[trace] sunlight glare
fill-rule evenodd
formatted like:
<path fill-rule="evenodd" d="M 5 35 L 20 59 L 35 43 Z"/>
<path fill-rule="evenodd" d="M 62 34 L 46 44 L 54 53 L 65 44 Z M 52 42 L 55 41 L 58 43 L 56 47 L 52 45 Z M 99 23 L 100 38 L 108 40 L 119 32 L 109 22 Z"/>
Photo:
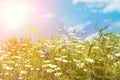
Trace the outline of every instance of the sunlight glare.
<path fill-rule="evenodd" d="M 31 9 L 31 5 L 30 5 L 26 3 L 15 3 L 17 4 L 13 3 L 15 4 L 10 3 L 10 4 L 3 7 L 2 16 L 3 23 L 2 23 L 5 27 L 7 31 L 15 31 L 21 29 L 21 27 L 23 27 L 24 23 L 25 25 L 27 20 L 28 22 L 29 18 L 27 15 L 28 15 L 30 11 L 29 10 Z"/>
<path fill-rule="evenodd" d="M 20 11 L 16 9 L 11 9 L 13 8 L 10 9 L 5 11 L 4 14 L 4 21 L 5 19 L 6 24 L 11 25 L 15 25 L 13 26 L 18 25 L 24 21 L 24 12 Z"/>

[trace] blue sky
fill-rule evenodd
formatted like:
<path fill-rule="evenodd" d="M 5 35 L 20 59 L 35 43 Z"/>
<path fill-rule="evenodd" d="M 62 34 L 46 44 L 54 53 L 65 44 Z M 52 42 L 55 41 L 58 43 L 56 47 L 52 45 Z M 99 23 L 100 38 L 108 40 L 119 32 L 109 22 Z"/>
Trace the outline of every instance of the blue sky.
<path fill-rule="evenodd" d="M 53 5 L 55 9 L 53 10 L 55 10 L 55 14 L 56 14 L 59 20 L 62 23 L 66 26 L 67 25 L 68 25 L 70 26 L 66 28 L 68 32 L 69 32 L 75 28 L 80 32 L 84 30 L 88 31 L 87 32 L 85 36 L 87 36 L 91 35 L 91 34 L 96 32 L 96 30 L 94 28 L 94 24 L 96 24 L 97 23 L 99 27 L 103 27 L 104 26 L 109 25 L 109 29 L 108 27 L 107 31 L 112 31 L 112 29 L 116 30 L 116 33 L 120 33 L 120 7 L 119 3 L 120 5 L 120 0 L 56 0 L 55 2 L 55 0 L 51 0 L 51 2 L 53 1 L 54 4 Z M 79 34 L 78 35 L 79 37 Z"/>
<path fill-rule="evenodd" d="M 94 25 L 93 24 L 97 23 L 100 27 L 108 25 L 110 25 L 110 30 L 112 26 L 112 28 L 116 28 L 117 32 L 120 32 L 119 30 L 120 26 L 120 7 L 119 5 L 120 1 L 118 0 L 107 0 L 109 1 L 103 0 L 49 0 L 50 3 L 48 3 L 51 9 L 50 9 L 52 14 L 53 14 L 54 17 L 53 17 L 57 22 L 58 20 L 57 25 L 60 26 L 58 25 L 63 26 L 68 26 L 70 27 L 66 29 L 68 29 L 72 27 L 76 27 L 78 29 L 82 29 L 86 28 L 85 29 L 89 28 L 89 32 L 94 32 L 92 28 L 94 28 Z M 77 30 L 80 31 L 82 30 Z"/>
<path fill-rule="evenodd" d="M 92 34 L 96 33 L 96 31 L 94 27 L 94 24 L 98 23 L 98 26 L 102 27 L 108 25 L 110 25 L 108 30 L 106 31 L 111 31 L 112 29 L 116 30 L 116 33 L 120 33 L 120 0 L 18 0 L 18 2 L 15 0 L 11 0 L 11 2 L 7 0 L 1 0 L 0 2 L 0 6 L 4 6 L 3 7 L 3 11 L 6 5 L 14 3 L 20 5 L 17 7 L 25 7 L 24 10 L 26 12 L 23 19 L 25 20 L 20 23 L 19 23 L 21 27 L 19 27 L 16 25 L 14 25 L 18 27 L 14 29 L 15 30 L 5 30 L 7 29 L 6 25 L 0 24 L 1 28 L 3 28 L 4 32 L 1 31 L 0 35 L 2 35 L 3 36 L 8 34 L 9 32 L 9 35 L 12 34 L 19 36 L 23 36 L 24 30 L 28 28 L 30 26 L 34 26 L 38 31 L 36 37 L 38 37 L 40 32 L 42 31 L 43 32 L 45 36 L 49 36 L 52 32 L 61 33 L 63 33 L 58 31 L 59 26 L 61 28 L 62 26 L 65 30 L 64 34 L 65 33 L 66 34 L 70 33 L 73 29 L 77 29 L 77 36 L 82 37 L 86 37 L 91 35 Z M 79 35 L 83 32 L 81 31 L 86 31 L 85 35 Z M 2 7 L 0 9 L 1 13 L 2 12 Z M 1 24 L 3 20 L 1 18 Z M 0 15 L 1 17 L 2 15 L 0 13 Z M 26 6 L 27 4 L 27 8 Z M 10 7 L 9 5 L 8 7 Z M 6 23 L 5 21 L 4 23 Z M 10 28 L 12 28 L 11 26 Z"/>

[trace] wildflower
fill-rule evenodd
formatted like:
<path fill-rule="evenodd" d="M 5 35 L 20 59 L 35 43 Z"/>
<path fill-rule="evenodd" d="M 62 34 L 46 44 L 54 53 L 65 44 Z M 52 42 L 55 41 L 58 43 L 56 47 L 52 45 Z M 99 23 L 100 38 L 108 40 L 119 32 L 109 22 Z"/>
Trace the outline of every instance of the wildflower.
<path fill-rule="evenodd" d="M 50 61 L 48 60 L 46 60 L 42 62 L 46 63 L 50 63 Z"/>
<path fill-rule="evenodd" d="M 36 49 L 38 47 L 35 45 L 31 47 L 33 48 L 31 49 Z"/>
<path fill-rule="evenodd" d="M 10 61 L 6 61 L 9 63 L 15 63 L 15 61 L 9 60 Z"/>
<path fill-rule="evenodd" d="M 108 59 L 113 60 L 113 56 L 111 55 L 107 55 L 107 57 Z"/>
<path fill-rule="evenodd" d="M 83 53 L 79 50 L 76 50 L 77 53 Z"/>
<path fill-rule="evenodd" d="M 58 66 L 52 64 L 48 64 L 49 67 L 54 68 Z"/>
<path fill-rule="evenodd" d="M 61 58 L 54 58 L 56 59 L 54 60 L 61 61 Z"/>
<path fill-rule="evenodd" d="M 22 80 L 24 78 L 22 77 L 18 77 L 19 80 Z"/>
<path fill-rule="evenodd" d="M 25 51 L 25 48 L 22 48 L 23 51 Z"/>
<path fill-rule="evenodd" d="M 42 67 L 40 67 L 36 69 L 37 71 L 41 72 L 42 71 Z"/>
<path fill-rule="evenodd" d="M 106 46 L 107 49 L 111 49 L 113 47 L 111 46 Z"/>
<path fill-rule="evenodd" d="M 50 56 L 50 53 L 49 52 L 45 52 L 42 54 L 46 57 Z"/>
<path fill-rule="evenodd" d="M 50 48 L 55 48 L 56 46 L 55 45 L 51 45 Z"/>
<path fill-rule="evenodd" d="M 43 54 L 39 56 L 42 58 L 45 56 Z"/>
<path fill-rule="evenodd" d="M 79 48 L 81 47 L 81 45 L 77 45 L 74 47 Z"/>
<path fill-rule="evenodd" d="M 9 75 L 8 71 L 7 73 L 6 71 L 5 75 Z"/>
<path fill-rule="evenodd" d="M 114 65 L 111 67 L 118 67 L 120 63 L 120 62 L 116 62 L 112 64 Z"/>
<path fill-rule="evenodd" d="M 6 51 L 4 50 L 0 50 L 0 53 L 6 53 Z"/>
<path fill-rule="evenodd" d="M 45 48 L 42 46 L 40 47 L 42 51 L 45 51 Z"/>
<path fill-rule="evenodd" d="M 115 63 L 113 63 L 112 67 L 117 67 L 118 65 L 116 61 Z"/>
<path fill-rule="evenodd" d="M 120 51 L 119 53 L 115 54 L 115 56 L 120 57 Z"/>
<path fill-rule="evenodd" d="M 1 62 L 4 58 L 2 55 L 0 58 L 0 60 Z"/>
<path fill-rule="evenodd" d="M 42 64 L 42 68 L 44 68 L 48 67 L 48 64 L 44 64 L 43 66 Z"/>
<path fill-rule="evenodd" d="M 23 43 L 23 44 L 21 45 L 26 47 L 28 44 Z"/>
<path fill-rule="evenodd" d="M 63 74 L 61 72 L 57 72 L 53 74 L 56 76 L 61 76 Z"/>
<path fill-rule="evenodd" d="M 69 36 L 75 36 L 77 34 L 73 33 L 69 33 Z"/>
<path fill-rule="evenodd" d="M 114 49 L 119 50 L 119 47 L 114 47 Z"/>
<path fill-rule="evenodd" d="M 95 61 L 92 59 L 86 59 L 86 61 L 90 63 L 94 63 Z"/>
<path fill-rule="evenodd" d="M 13 56 L 10 58 L 14 58 L 19 59 L 22 57 L 20 56 Z"/>
<path fill-rule="evenodd" d="M 2 64 L 2 67 L 5 69 L 7 66 L 7 64 Z"/>
<path fill-rule="evenodd" d="M 73 42 L 76 43 L 78 41 L 74 39 Z"/>
<path fill-rule="evenodd" d="M 65 52 L 67 50 L 65 49 L 61 49 L 61 51 Z"/>
<path fill-rule="evenodd" d="M 74 62 L 79 63 L 80 61 L 81 60 L 73 59 Z"/>
<path fill-rule="evenodd" d="M 60 54 L 56 54 L 57 58 L 58 57 L 62 56 Z"/>
<path fill-rule="evenodd" d="M 47 69 L 46 72 L 51 73 L 55 71 L 52 69 Z"/>
<path fill-rule="evenodd" d="M 39 53 L 43 53 L 43 51 L 41 50 L 36 51 Z"/>
<path fill-rule="evenodd" d="M 115 62 L 118 64 L 120 64 L 120 62 Z"/>
<path fill-rule="evenodd" d="M 16 66 L 16 67 L 20 65 L 18 64 L 13 65 Z"/>
<path fill-rule="evenodd" d="M 20 56 L 16 56 L 17 59 L 20 59 L 22 57 Z"/>
<path fill-rule="evenodd" d="M 62 49 L 66 49 L 67 48 L 66 45 L 64 45 L 60 48 Z"/>
<path fill-rule="evenodd" d="M 26 74 L 28 72 L 24 70 L 22 70 L 21 72 L 21 76 L 22 74 Z"/>
<path fill-rule="evenodd" d="M 68 61 L 66 59 L 62 59 L 62 62 L 67 63 Z"/>
<path fill-rule="evenodd" d="M 4 54 L 3 57 L 8 57 L 8 55 L 6 54 Z"/>
<path fill-rule="evenodd" d="M 53 70 L 58 71 L 62 69 L 59 67 L 57 67 Z"/>
<path fill-rule="evenodd" d="M 67 58 L 67 56 L 62 56 L 62 58 Z"/>
<path fill-rule="evenodd" d="M 82 50 L 86 49 L 85 46 L 82 46 L 81 48 Z"/>
<path fill-rule="evenodd" d="M 80 67 L 78 68 L 83 68 L 85 64 L 83 63 L 77 63 L 76 66 Z"/>
<path fill-rule="evenodd" d="M 18 78 L 13 79 L 16 80 L 18 80 Z"/>
<path fill-rule="evenodd" d="M 2 64 L 2 67 L 7 70 L 13 70 L 13 68 L 8 66 L 7 64 Z"/>
<path fill-rule="evenodd" d="M 87 69 L 82 69 L 86 72 L 89 70 Z"/>
<path fill-rule="evenodd" d="M 36 46 L 41 47 L 41 44 L 40 43 L 36 43 Z"/>
<path fill-rule="evenodd" d="M 7 65 L 6 70 L 13 70 L 13 68 L 12 67 L 8 67 Z"/>
<path fill-rule="evenodd" d="M 28 68 L 32 67 L 32 65 L 25 65 L 25 67 L 29 67 Z"/>
<path fill-rule="evenodd" d="M 30 68 L 30 70 L 34 70 L 34 68 Z"/>
<path fill-rule="evenodd" d="M 92 48 L 96 50 L 97 49 L 99 49 L 99 47 L 95 46 Z"/>

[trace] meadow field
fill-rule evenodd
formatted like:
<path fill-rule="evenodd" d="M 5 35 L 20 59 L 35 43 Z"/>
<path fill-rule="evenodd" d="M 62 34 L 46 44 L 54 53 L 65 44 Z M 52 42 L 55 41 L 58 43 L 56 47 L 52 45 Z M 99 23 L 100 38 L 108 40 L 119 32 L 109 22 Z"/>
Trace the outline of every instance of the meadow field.
<path fill-rule="evenodd" d="M 12 37 L 8 38 L 4 44 L 1 43 L 0 56 L 0 80 L 120 80 L 120 35 L 119 35 L 112 33 L 104 33 L 104 28 L 103 28 L 98 31 L 99 36 L 94 36 L 91 40 L 87 40 L 83 41 L 82 39 L 75 36 L 75 32 L 70 33 L 68 40 L 67 38 L 66 40 L 65 35 L 61 35 L 55 36 L 54 34 L 52 35 L 48 38 L 42 37 L 37 40 L 37 42 L 32 41 L 32 38 L 28 37 L 20 38 Z"/>

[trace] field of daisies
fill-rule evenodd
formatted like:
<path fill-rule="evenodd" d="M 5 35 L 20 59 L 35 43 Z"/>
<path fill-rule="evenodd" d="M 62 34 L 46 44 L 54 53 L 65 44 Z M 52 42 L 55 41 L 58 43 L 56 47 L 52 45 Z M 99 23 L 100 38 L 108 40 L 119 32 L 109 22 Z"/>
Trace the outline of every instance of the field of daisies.
<path fill-rule="evenodd" d="M 28 37 L 19 39 L 14 37 L 8 39 L 4 44 L 0 44 L 1 45 L 0 54 L 0 80 L 120 80 L 120 35 L 119 35 L 112 33 L 104 33 L 105 28 L 99 29 L 98 33 L 99 35 L 94 37 L 90 40 L 85 40 L 85 41 L 80 38 L 75 37 L 75 32 L 71 33 L 68 39 L 66 39 L 64 35 L 55 36 L 53 35 L 52 34 L 50 38 L 46 38 L 42 37 L 37 40 L 37 42 L 32 41 L 32 40 L 33 39 Z"/>

